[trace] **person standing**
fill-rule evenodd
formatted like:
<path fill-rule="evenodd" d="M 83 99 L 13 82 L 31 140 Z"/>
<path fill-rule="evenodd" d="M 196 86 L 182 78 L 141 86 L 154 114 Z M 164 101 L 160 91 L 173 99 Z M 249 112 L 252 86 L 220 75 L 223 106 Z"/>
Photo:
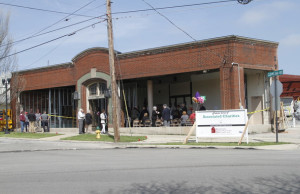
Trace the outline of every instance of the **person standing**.
<path fill-rule="evenodd" d="M 29 129 L 29 121 L 28 116 L 28 112 L 25 112 L 25 129 L 27 133 Z"/>
<path fill-rule="evenodd" d="M 22 110 L 19 117 L 20 121 L 21 130 L 22 134 L 24 132 L 24 128 L 26 119 L 23 111 Z"/>
<path fill-rule="evenodd" d="M 48 114 L 46 114 L 46 111 L 44 111 L 40 118 L 41 120 L 41 125 L 43 129 L 43 132 L 50 132 L 49 127 L 50 123 L 49 125 L 49 120 L 50 118 Z M 45 128 L 47 125 L 47 130 L 45 130 Z"/>
<path fill-rule="evenodd" d="M 79 134 L 83 134 L 85 130 L 84 131 L 85 123 L 85 116 L 84 112 L 82 108 L 80 108 L 78 114 L 79 131 Z"/>
<path fill-rule="evenodd" d="M 168 105 L 164 104 L 163 107 L 164 108 L 162 114 L 162 119 L 165 127 L 166 126 L 170 126 L 170 109 L 166 106 Z"/>
<path fill-rule="evenodd" d="M 87 111 L 87 114 L 85 116 L 85 122 L 87 126 L 86 127 L 86 133 L 91 133 L 92 131 L 92 114 L 91 116 L 90 111 Z"/>
<path fill-rule="evenodd" d="M 40 130 L 41 128 L 41 112 L 40 114 L 39 110 L 38 108 L 35 114 L 36 118 L 36 131 L 42 131 Z"/>
<path fill-rule="evenodd" d="M 29 132 L 33 133 L 37 132 L 35 130 L 36 117 L 35 114 L 34 114 L 32 109 L 31 108 L 29 115 L 28 113 L 29 127 Z"/>
<path fill-rule="evenodd" d="M 153 108 L 152 115 L 152 119 L 151 117 L 152 123 L 152 127 L 155 127 L 155 124 L 159 114 L 158 110 L 157 112 L 157 108 L 155 105 Z"/>
<path fill-rule="evenodd" d="M 101 130 L 102 128 L 101 133 L 104 134 L 105 134 L 107 122 L 107 115 L 104 108 L 103 110 L 102 108 L 102 113 L 100 114 L 101 124 Z"/>

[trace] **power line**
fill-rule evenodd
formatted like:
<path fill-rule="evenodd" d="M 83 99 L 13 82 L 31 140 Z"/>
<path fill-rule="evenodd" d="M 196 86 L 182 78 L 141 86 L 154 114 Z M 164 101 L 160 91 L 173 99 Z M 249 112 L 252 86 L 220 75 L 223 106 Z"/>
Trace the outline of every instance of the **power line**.
<path fill-rule="evenodd" d="M 197 6 L 213 4 L 223 3 L 236 1 L 238 0 L 224 0 L 220 1 L 208 2 L 193 4 L 180 5 L 174 6 L 162 7 L 154 8 L 154 7 L 150 9 L 151 8 L 147 9 L 133 10 L 125 11 L 115 12 L 111 14 L 122 14 L 129 13 L 142 12 L 151 11 L 160 10 L 171 9 L 185 7 Z"/>
<path fill-rule="evenodd" d="M 178 29 L 184 33 L 193 40 L 196 41 L 196 39 L 194 38 L 188 33 L 178 26 L 167 17 L 156 10 L 152 5 L 148 3 L 144 0 L 141 0 L 144 2 L 151 7 L 152 7 L 153 10 L 163 17 L 168 21 L 174 26 Z"/>
<path fill-rule="evenodd" d="M 75 14 L 77 12 L 85 7 L 89 5 L 95 1 L 97 0 L 93 0 L 89 2 L 73 12 L 69 14 L 63 18 L 58 21 L 54 23 L 49 26 L 46 27 L 34 34 L 32 35 L 34 35 L 38 34 L 51 27 L 64 20 L 68 17 Z"/>
<path fill-rule="evenodd" d="M 0 47 L 7 46 L 5 45 L 10 45 L 26 40 L 40 36 L 54 32 L 60 30 L 73 26 L 83 23 L 99 18 L 100 18 L 105 15 L 100 15 L 102 16 L 99 16 L 85 20 L 72 24 L 62 27 L 49 31 L 39 34 L 31 36 L 29 36 L 29 37 L 14 41 L 14 42 L 2 45 L 0 45 Z"/>
<path fill-rule="evenodd" d="M 88 11 L 94 10 L 106 5 L 106 3 L 105 3 L 103 4 L 102 4 L 98 6 L 92 8 L 84 11 L 83 13 L 90 12 Z M 67 19 L 69 20 L 74 18 L 75 17 L 77 16 L 75 15 L 72 17 Z"/>
<path fill-rule="evenodd" d="M 189 37 L 195 42 L 197 42 L 197 40 L 184 30 L 178 26 L 167 17 L 155 9 L 152 5 L 148 3 L 144 0 L 141 0 L 144 2 L 157 12 L 157 13 L 163 17 L 174 26 L 185 34 Z M 226 62 L 225 57 L 222 57 L 217 53 L 206 47 L 207 50 L 213 53 L 220 58 L 223 62 L 224 63 Z"/>
<path fill-rule="evenodd" d="M 75 34 L 80 31 L 92 26 L 96 25 L 96 24 L 104 22 L 106 20 L 102 20 L 104 21 L 97 22 L 93 24 L 86 26 L 75 31 L 71 33 L 66 34 L 56 38 L 50 40 L 39 44 L 28 48 L 17 52 L 12 54 L 8 55 L 5 56 L 0 58 L 0 60 L 4 59 L 5 58 L 10 57 L 17 54 L 27 51 L 32 49 L 46 44 L 62 38 L 64 37 L 71 36 Z"/>
<path fill-rule="evenodd" d="M 55 13 L 69 15 L 70 13 L 58 11 L 45 9 L 31 7 L 19 5 L 6 3 L 1 3 L 0 1 L 0 5 L 3 5 L 15 7 L 29 9 L 39 11 L 49 12 L 51 13 Z M 72 14 L 74 15 L 84 17 L 93 17 L 95 16 L 90 16 L 79 14 Z"/>
<path fill-rule="evenodd" d="M 67 37 L 67 38 L 63 40 L 52 49 L 42 56 L 40 57 L 29 65 L 25 67 L 27 67 L 27 68 L 33 65 L 38 62 L 45 57 L 54 51 L 67 40 L 68 40 L 69 37 Z"/>
<path fill-rule="evenodd" d="M 91 1 L 78 9 L 56 22 L 42 29 L 30 36 L 16 41 L 14 41 L 8 44 L 2 45 L 0 45 L 0 47 L 6 46 L 8 45 L 12 45 L 22 41 L 30 39 L 41 35 L 48 34 L 48 33 L 56 31 L 57 30 L 53 30 L 45 33 L 39 34 L 40 33 L 49 28 L 55 25 L 63 20 L 64 20 L 68 17 L 75 14 L 77 12 L 87 6 L 97 0 L 93 0 Z M 93 18 L 85 20 L 84 22 L 97 18 L 99 17 L 93 17 Z M 69 25 L 69 26 L 63 27 L 58 29 L 58 30 L 63 29 L 70 26 L 72 26 L 74 25 Z M 74 23 L 77 24 L 84 23 L 82 22 L 77 22 L 79 23 Z"/>

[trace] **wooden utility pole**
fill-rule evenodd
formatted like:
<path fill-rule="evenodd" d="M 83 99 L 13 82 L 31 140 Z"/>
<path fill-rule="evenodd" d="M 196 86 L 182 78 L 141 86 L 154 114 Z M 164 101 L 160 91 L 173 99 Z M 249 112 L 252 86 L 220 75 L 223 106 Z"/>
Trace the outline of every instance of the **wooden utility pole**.
<path fill-rule="evenodd" d="M 111 82 L 112 96 L 111 94 L 112 102 L 112 111 L 114 134 L 114 140 L 115 142 L 119 142 L 120 141 L 120 137 L 118 121 L 119 117 L 118 116 L 118 111 L 117 104 L 118 97 L 115 71 L 114 49 L 113 36 L 112 24 L 111 11 L 111 4 L 110 0 L 107 0 L 107 24 L 108 38 L 109 54 L 110 74 L 111 78 Z"/>

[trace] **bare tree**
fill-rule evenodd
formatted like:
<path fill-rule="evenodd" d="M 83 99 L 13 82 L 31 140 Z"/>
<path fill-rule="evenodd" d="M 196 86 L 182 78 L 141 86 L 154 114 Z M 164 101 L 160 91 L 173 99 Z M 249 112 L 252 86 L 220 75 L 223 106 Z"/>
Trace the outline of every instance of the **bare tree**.
<path fill-rule="evenodd" d="M 10 35 L 9 34 L 9 27 L 10 15 L 8 14 L 4 14 L 0 12 L 0 79 L 1 77 L 0 83 L 1 87 L 0 94 L 0 106 L 4 105 L 5 103 L 5 90 L 3 87 L 2 83 L 2 79 L 7 79 L 12 77 L 12 72 L 15 72 L 10 84 L 8 90 L 9 102 L 13 99 L 17 97 L 22 90 L 23 88 L 20 79 L 17 73 L 16 74 L 17 68 L 16 58 L 13 54 L 12 45 L 13 47 L 13 41 Z"/>

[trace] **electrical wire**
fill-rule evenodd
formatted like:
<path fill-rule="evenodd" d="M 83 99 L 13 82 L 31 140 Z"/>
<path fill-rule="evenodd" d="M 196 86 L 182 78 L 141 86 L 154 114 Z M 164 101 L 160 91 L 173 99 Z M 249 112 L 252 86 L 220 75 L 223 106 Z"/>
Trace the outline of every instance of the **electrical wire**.
<path fill-rule="evenodd" d="M 105 3 L 103 4 L 102 4 L 93 8 L 86 10 L 82 13 L 84 13 L 88 12 L 92 10 L 97 9 L 107 4 Z M 68 18 L 68 20 L 70 20 L 78 16 L 74 15 L 73 17 Z"/>
<path fill-rule="evenodd" d="M 102 20 L 104 21 L 97 22 L 93 24 L 86 26 L 75 31 L 71 33 L 66 34 L 50 40 L 39 44 L 28 48 L 17 52 L 12 54 L 8 55 L 5 56 L 0 58 L 1 61 L 2 59 L 10 57 L 17 54 L 22 53 L 24 52 L 35 48 L 46 44 L 62 38 L 64 37 L 71 36 L 75 34 L 80 31 L 92 26 L 96 25 L 96 24 L 104 22 L 106 20 Z"/>
<path fill-rule="evenodd" d="M 1 3 L 0 1 L 0 5 L 3 5 L 15 7 L 29 9 L 39 11 L 49 12 L 51 13 L 55 13 L 69 15 L 70 13 L 58 11 L 51 10 L 38 8 L 31 7 L 19 5 L 6 3 Z M 79 14 L 72 14 L 74 15 L 84 17 L 93 17 L 95 16 L 90 16 Z"/>
<path fill-rule="evenodd" d="M 141 0 L 149 6 L 153 8 L 152 9 L 156 12 L 161 16 L 163 17 L 174 26 L 179 30 L 181 31 L 193 40 L 196 41 L 196 39 L 194 38 L 188 33 L 173 22 L 167 17 L 158 11 L 150 4 L 144 0 Z"/>
<path fill-rule="evenodd" d="M 218 1 L 208 2 L 193 4 L 180 5 L 174 6 L 162 7 L 147 9 L 134 10 L 124 11 L 116 12 L 112 13 L 112 15 L 121 14 L 131 13 L 142 12 L 150 11 L 161 10 L 170 9 L 186 7 L 197 6 L 204 5 L 215 4 L 222 3 L 231 2 L 235 1 L 236 3 L 236 0 L 221 0 L 223 1 Z"/>
<path fill-rule="evenodd" d="M 99 16 L 85 20 L 72 24 L 62 27 L 49 31 L 39 34 L 27 37 L 28 38 L 25 38 L 18 40 L 15 41 L 7 44 L 1 45 L 0 46 L 1 47 L 3 47 L 7 45 L 12 45 L 19 42 L 33 38 L 47 34 L 60 30 L 73 26 L 83 23 L 96 19 L 98 19 L 106 15 L 102 15 L 100 16 Z"/>
<path fill-rule="evenodd" d="M 188 33 L 173 22 L 167 17 L 158 11 L 150 4 L 144 0 L 141 0 L 144 2 L 149 6 L 156 12 L 163 17 L 174 26 L 185 34 L 195 42 L 197 42 L 197 40 Z M 206 47 L 205 47 L 207 50 L 213 53 L 221 59 L 223 64 L 227 63 L 226 62 L 226 61 L 225 57 L 222 57 L 218 54 L 220 53 L 215 52 L 210 49 Z M 231 1 L 233 0 L 228 0 Z"/>
<path fill-rule="evenodd" d="M 197 6 L 204 5 L 215 4 L 217 3 L 232 2 L 237 0 L 227 0 L 225 1 L 208 2 L 204 3 L 192 4 L 177 6 L 164 7 L 156 8 L 152 7 L 152 9 L 136 10 L 120 12 L 111 13 L 113 14 L 130 13 L 145 11 L 152 11 L 165 9 L 169 9 L 183 7 Z M 102 17 L 106 15 L 107 14 L 103 14 L 103 15 L 95 17 L 93 17 L 90 19 L 80 22 L 63 27 L 57 29 L 41 34 L 42 35 L 57 31 L 58 30 L 62 29 L 79 24 L 84 22 L 89 21 L 93 19 Z M 20 42 L 25 40 L 30 39 L 37 36 L 41 36 L 39 35 L 33 35 L 35 36 L 25 38 L 17 41 L 12 42 L 13 44 L 17 42 Z M 71 15 L 78 16 L 78 14 L 74 14 L 74 12 L 72 13 L 65 13 Z M 5 45 L 0 45 L 0 47 L 7 46 Z M 114 18 L 116 19 L 120 19 L 119 16 L 118 18 Z M 63 19 L 65 19 L 69 16 L 67 16 Z M 0 4 L 4 4 L 5 3 L 0 3 Z M 99 5 L 102 6 L 104 5 Z M 182 29 L 181 30 L 182 32 Z"/>
<path fill-rule="evenodd" d="M 44 28 L 33 34 L 34 35 L 38 34 L 49 28 L 50 28 L 55 25 L 64 20 L 68 17 L 75 14 L 75 13 L 79 11 L 85 7 L 89 5 L 95 1 L 97 0 L 93 0 L 91 1 L 86 4 L 82 6 L 78 9 L 71 13 L 66 16 L 58 21 Z"/>
<path fill-rule="evenodd" d="M 0 48 L 4 46 L 16 44 L 16 43 L 21 42 L 25 40 L 26 40 L 42 35 L 47 34 L 51 32 L 54 32 L 58 30 L 62 29 L 78 24 L 85 22 L 101 17 L 102 16 L 96 17 L 95 17 L 73 24 L 63 27 L 50 31 L 49 31 L 45 33 L 39 34 L 43 31 L 55 25 L 63 20 L 64 20 L 68 17 L 75 14 L 77 12 L 87 6 L 97 0 L 93 0 L 88 3 L 84 5 L 78 9 L 71 13 L 67 16 L 54 23 L 49 26 L 46 27 L 42 29 L 30 36 L 16 41 L 14 41 L 8 44 L 2 45 L 0 45 Z"/>
<path fill-rule="evenodd" d="M 68 37 L 55 46 L 55 47 L 42 56 L 40 57 L 36 60 L 27 66 L 26 65 L 27 68 L 30 67 L 38 62 L 42 59 L 50 54 L 54 51 L 60 46 L 67 40 L 69 40 L 67 39 L 71 36 Z"/>

